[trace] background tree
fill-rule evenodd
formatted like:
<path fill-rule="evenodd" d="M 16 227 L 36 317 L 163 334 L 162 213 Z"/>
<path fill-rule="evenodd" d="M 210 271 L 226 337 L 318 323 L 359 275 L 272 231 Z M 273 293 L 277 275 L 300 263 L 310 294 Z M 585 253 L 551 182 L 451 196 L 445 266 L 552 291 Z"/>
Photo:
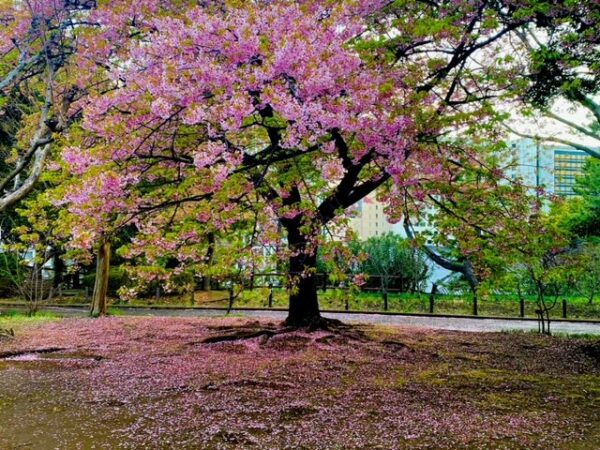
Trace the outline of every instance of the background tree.
<path fill-rule="evenodd" d="M 568 261 L 573 265 L 573 278 L 572 283 L 576 292 L 588 299 L 588 303 L 591 304 L 596 296 L 600 293 L 600 245 L 596 242 L 588 242 L 576 250 L 572 261 Z"/>
<path fill-rule="evenodd" d="M 518 129 L 512 130 L 522 136 L 563 144 L 585 152 L 595 158 L 600 158 L 600 104 L 598 95 L 600 91 L 600 53 L 599 48 L 600 38 L 597 31 L 600 26 L 600 8 L 597 2 L 563 2 L 544 5 L 541 1 L 537 27 L 527 27 L 519 31 L 515 54 L 522 54 L 526 62 L 524 84 L 519 83 L 518 87 L 523 87 L 521 99 L 526 106 L 543 117 L 541 121 L 550 131 L 537 131 L 533 133 Z M 577 119 L 572 112 L 579 110 L 584 120 Z M 564 129 L 566 133 L 554 133 L 555 129 Z"/>
<path fill-rule="evenodd" d="M 481 283 L 493 273 L 502 271 L 505 267 L 504 253 L 527 244 L 527 236 L 517 232 L 520 226 L 529 222 L 539 211 L 542 205 L 542 199 L 529 195 L 527 187 L 505 175 L 505 170 L 509 162 L 504 142 L 493 143 L 474 137 L 468 140 L 457 139 L 446 143 L 455 147 L 454 157 L 444 163 L 441 177 L 432 178 L 424 174 L 415 185 L 406 188 L 404 194 L 404 224 L 407 235 L 422 247 L 432 261 L 444 268 L 461 275 L 470 287 L 473 297 L 473 313 L 477 314 L 478 291 Z M 412 223 L 420 220 L 430 226 L 420 235 L 414 232 Z"/>
<path fill-rule="evenodd" d="M 580 198 L 571 200 L 563 220 L 572 231 L 582 238 L 596 237 L 600 236 L 600 160 L 593 159 L 589 159 L 584 166 L 582 177 L 576 177 L 576 183 L 574 187 L 574 191 Z"/>
<path fill-rule="evenodd" d="M 371 237 L 361 245 L 366 257 L 362 265 L 362 271 L 377 281 L 384 293 L 385 309 L 387 309 L 387 293 L 390 287 L 397 287 L 404 292 L 408 291 L 415 292 L 427 277 L 429 269 L 422 254 L 399 235 L 391 233 L 384 234 L 386 235 Z"/>

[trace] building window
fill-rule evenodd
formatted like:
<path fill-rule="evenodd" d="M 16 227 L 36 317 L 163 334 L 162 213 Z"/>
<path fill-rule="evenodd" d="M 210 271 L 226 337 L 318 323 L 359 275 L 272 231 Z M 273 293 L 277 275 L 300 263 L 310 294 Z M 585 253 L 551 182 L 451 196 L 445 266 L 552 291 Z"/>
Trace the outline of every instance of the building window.
<path fill-rule="evenodd" d="M 575 184 L 576 177 L 583 174 L 583 168 L 588 157 L 589 157 L 585 152 L 574 150 L 561 150 L 557 149 L 554 153 L 554 188 L 555 194 L 565 196 L 571 196 L 575 195 L 573 188 Z"/>

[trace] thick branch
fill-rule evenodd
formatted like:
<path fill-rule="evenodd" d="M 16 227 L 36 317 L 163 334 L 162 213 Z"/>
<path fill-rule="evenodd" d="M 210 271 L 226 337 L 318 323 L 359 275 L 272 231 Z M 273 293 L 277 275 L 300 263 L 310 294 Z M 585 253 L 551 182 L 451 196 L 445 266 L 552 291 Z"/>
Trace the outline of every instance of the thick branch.
<path fill-rule="evenodd" d="M 592 131 L 560 116 L 550 111 L 544 113 L 549 117 L 554 119 L 568 126 L 569 127 L 597 140 L 600 140 L 600 136 Z"/>
<path fill-rule="evenodd" d="M 450 261 L 444 258 L 433 250 L 430 246 L 426 245 L 421 246 L 425 252 L 431 260 L 441 267 L 447 270 L 454 272 L 465 274 L 466 270 L 464 264 L 458 264 Z M 415 238 L 410 221 L 408 217 L 405 212 L 404 227 L 405 231 L 409 239 L 414 240 Z"/>
<path fill-rule="evenodd" d="M 29 149 L 19 160 L 17 164 L 13 170 L 0 182 L 0 192 L 4 192 L 11 181 L 12 181 L 27 168 L 33 157 L 38 153 L 38 149 L 46 146 L 53 141 L 52 137 L 48 136 L 43 138 L 37 139 L 32 142 Z"/>
<path fill-rule="evenodd" d="M 0 82 L 0 91 L 5 89 L 9 87 L 14 84 L 17 80 L 20 74 L 26 70 L 29 67 L 38 63 L 42 61 L 41 54 L 37 54 L 28 58 L 26 53 L 22 52 L 20 57 L 19 62 L 16 67 L 7 74 Z"/>
<path fill-rule="evenodd" d="M 571 92 L 573 99 L 589 110 L 595 117 L 596 121 L 600 122 L 600 105 L 597 103 L 590 97 L 579 91 Z"/>
<path fill-rule="evenodd" d="M 51 145 L 47 144 L 36 152 L 35 158 L 32 169 L 28 177 L 25 181 L 19 188 L 7 195 L 0 198 L 0 212 L 4 210 L 11 205 L 19 201 L 28 195 L 33 189 L 42 172 L 45 161 L 50 151 Z"/>

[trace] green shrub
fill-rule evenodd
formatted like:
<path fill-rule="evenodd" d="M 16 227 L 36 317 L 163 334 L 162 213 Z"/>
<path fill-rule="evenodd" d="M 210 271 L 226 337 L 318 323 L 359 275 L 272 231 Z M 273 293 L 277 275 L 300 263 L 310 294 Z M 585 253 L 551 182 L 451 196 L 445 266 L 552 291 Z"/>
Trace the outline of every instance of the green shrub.
<path fill-rule="evenodd" d="M 11 278 L 7 277 L 0 277 L 0 298 L 9 298 L 14 296 L 16 288 Z"/>

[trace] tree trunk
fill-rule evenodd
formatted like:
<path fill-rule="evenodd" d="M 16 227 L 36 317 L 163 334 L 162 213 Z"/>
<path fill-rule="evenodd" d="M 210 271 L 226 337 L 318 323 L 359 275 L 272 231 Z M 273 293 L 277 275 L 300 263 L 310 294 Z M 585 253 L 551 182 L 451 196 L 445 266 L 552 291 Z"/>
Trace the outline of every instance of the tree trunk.
<path fill-rule="evenodd" d="M 107 296 L 109 276 L 110 260 L 111 251 L 110 246 L 110 242 L 103 240 L 98 251 L 97 260 L 97 268 L 94 289 L 92 298 L 91 315 L 94 317 L 103 316 L 107 314 Z"/>
<path fill-rule="evenodd" d="M 318 327 L 322 321 L 319 309 L 317 292 L 316 271 L 317 258 L 316 249 L 312 249 L 307 252 L 307 238 L 299 231 L 299 226 L 286 225 L 288 233 L 288 243 L 293 253 L 289 260 L 289 273 L 291 285 L 288 316 L 285 322 L 286 325 L 294 327 Z"/>
<path fill-rule="evenodd" d="M 80 289 L 81 287 L 80 271 L 81 270 L 77 269 L 72 273 L 72 288 L 75 289 Z"/>
<path fill-rule="evenodd" d="M 53 260 L 54 264 L 54 268 L 53 287 L 58 288 L 61 283 L 63 283 L 64 279 L 63 275 L 65 269 L 65 265 L 58 250 L 54 248 Z"/>
<path fill-rule="evenodd" d="M 389 282 L 387 278 L 387 275 L 380 275 L 381 277 L 381 284 L 382 294 L 384 302 L 384 311 L 388 311 L 389 306 L 388 303 L 388 288 Z"/>
<path fill-rule="evenodd" d="M 289 309 L 288 316 L 285 323 L 290 326 L 299 327 L 316 325 L 321 319 L 319 308 L 317 292 L 317 285 L 314 270 L 316 267 L 316 255 L 309 255 L 301 254 L 290 257 L 290 276 L 292 280 L 292 288 L 289 300 Z"/>
<path fill-rule="evenodd" d="M 465 269 L 463 273 L 471 289 L 473 296 L 473 315 L 476 316 L 478 315 L 478 280 L 474 272 L 473 268 L 471 264 L 468 260 L 464 260 L 464 267 Z"/>
<path fill-rule="evenodd" d="M 213 262 L 215 249 L 215 237 L 214 233 L 208 233 L 207 237 L 208 243 L 208 247 L 206 257 L 207 261 L 206 263 L 209 268 L 211 267 Z M 202 279 L 202 290 L 207 292 L 211 290 L 211 279 L 210 275 L 204 275 Z"/>

